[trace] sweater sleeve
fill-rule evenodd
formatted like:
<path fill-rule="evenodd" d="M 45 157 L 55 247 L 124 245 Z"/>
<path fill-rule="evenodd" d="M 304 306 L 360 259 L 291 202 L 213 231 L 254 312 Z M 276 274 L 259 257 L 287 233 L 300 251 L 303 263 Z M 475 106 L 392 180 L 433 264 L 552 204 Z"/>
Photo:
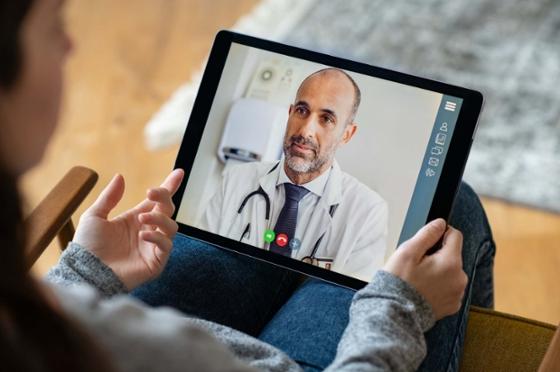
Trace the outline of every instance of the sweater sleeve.
<path fill-rule="evenodd" d="M 49 282 L 64 286 L 70 286 L 78 284 L 87 284 L 96 288 L 103 297 L 110 297 L 117 294 L 127 293 L 126 287 L 114 272 L 98 258 L 86 249 L 76 243 L 71 242 L 61 256 L 57 265 L 52 268 L 47 274 L 45 279 Z"/>
<path fill-rule="evenodd" d="M 426 354 L 426 346 L 424 333 L 434 325 L 435 321 L 431 307 L 415 289 L 403 280 L 385 271 L 380 271 L 375 274 L 374 280 L 354 296 L 350 310 L 350 318 L 349 323 L 339 343 L 335 359 L 326 371 L 416 371 Z"/>

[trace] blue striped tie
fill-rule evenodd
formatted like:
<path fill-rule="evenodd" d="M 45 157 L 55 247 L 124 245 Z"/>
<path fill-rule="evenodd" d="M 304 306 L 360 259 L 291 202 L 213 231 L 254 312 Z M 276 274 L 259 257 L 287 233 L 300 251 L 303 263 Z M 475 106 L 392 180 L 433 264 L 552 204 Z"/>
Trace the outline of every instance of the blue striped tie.
<path fill-rule="evenodd" d="M 306 188 L 289 183 L 284 183 L 285 195 L 285 200 L 284 205 L 279 215 L 274 231 L 277 236 L 282 233 L 287 235 L 290 241 L 294 237 L 297 223 L 298 207 L 299 201 L 309 192 Z M 276 244 L 276 240 L 270 244 L 270 251 L 287 256 L 291 256 L 291 250 L 288 244 L 282 247 Z"/>

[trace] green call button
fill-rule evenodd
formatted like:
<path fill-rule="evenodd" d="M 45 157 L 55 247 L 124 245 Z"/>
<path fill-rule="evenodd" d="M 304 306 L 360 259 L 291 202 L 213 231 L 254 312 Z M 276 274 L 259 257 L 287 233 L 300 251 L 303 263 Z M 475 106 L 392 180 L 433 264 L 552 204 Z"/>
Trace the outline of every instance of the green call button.
<path fill-rule="evenodd" d="M 264 241 L 268 243 L 270 243 L 274 241 L 275 237 L 275 233 L 273 230 L 267 229 L 264 234 Z"/>

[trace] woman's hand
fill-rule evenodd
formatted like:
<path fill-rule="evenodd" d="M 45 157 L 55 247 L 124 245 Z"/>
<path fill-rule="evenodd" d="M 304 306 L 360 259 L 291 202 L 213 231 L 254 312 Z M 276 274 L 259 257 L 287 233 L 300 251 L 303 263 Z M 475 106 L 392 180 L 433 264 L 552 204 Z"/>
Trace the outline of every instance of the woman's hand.
<path fill-rule="evenodd" d="M 174 206 L 171 198 L 181 183 L 184 173 L 181 169 L 177 169 L 170 173 L 160 187 L 149 189 L 147 193 L 147 198 L 131 209 L 112 219 L 108 219 L 108 215 L 121 199 L 125 190 L 124 178 L 120 175 L 116 175 L 101 193 L 92 206 L 81 216 L 73 241 L 87 249 L 113 270 L 126 286 L 130 290 L 145 282 L 158 276 L 166 265 L 172 246 L 172 240 L 178 228 L 177 223 L 170 218 L 174 212 Z"/>
<path fill-rule="evenodd" d="M 467 276 L 462 268 L 462 233 L 455 229 L 447 226 L 443 219 L 438 219 L 429 223 L 417 232 L 414 236 L 399 247 L 387 262 L 383 269 L 399 277 L 414 287 L 426 300 L 431 306 L 436 320 L 455 313 L 460 309 L 464 293 L 468 280 Z M 441 249 L 430 255 L 426 255 L 427 251 L 437 243 L 442 236 L 444 237 Z"/>

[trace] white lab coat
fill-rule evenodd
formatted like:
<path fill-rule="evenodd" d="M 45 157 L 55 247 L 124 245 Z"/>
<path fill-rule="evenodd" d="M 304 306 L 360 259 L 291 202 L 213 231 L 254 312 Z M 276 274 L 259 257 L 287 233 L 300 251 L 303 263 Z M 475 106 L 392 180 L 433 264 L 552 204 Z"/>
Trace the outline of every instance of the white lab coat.
<path fill-rule="evenodd" d="M 315 255 L 314 264 L 347 275 L 369 282 L 376 270 L 383 266 L 386 250 L 388 211 L 387 204 L 381 196 L 348 174 L 342 171 L 335 160 L 324 191 L 311 216 L 308 226 L 301 239 L 301 248 L 294 252 L 292 257 L 299 260 L 310 255 L 317 241 L 323 236 Z M 222 184 L 210 201 L 199 224 L 199 228 L 239 241 L 250 222 L 250 232 L 244 235 L 243 242 L 267 250 L 269 245 L 264 241 L 265 230 L 274 228 L 276 221 L 266 221 L 265 215 L 266 205 L 263 196 L 257 195 L 250 198 L 241 213 L 238 213 L 239 207 L 247 195 L 261 187 L 271 200 L 271 204 L 282 163 L 271 172 L 276 163 L 260 162 L 253 162 L 229 167 L 224 171 Z M 338 205 L 332 218 L 329 212 L 331 205 Z"/>

